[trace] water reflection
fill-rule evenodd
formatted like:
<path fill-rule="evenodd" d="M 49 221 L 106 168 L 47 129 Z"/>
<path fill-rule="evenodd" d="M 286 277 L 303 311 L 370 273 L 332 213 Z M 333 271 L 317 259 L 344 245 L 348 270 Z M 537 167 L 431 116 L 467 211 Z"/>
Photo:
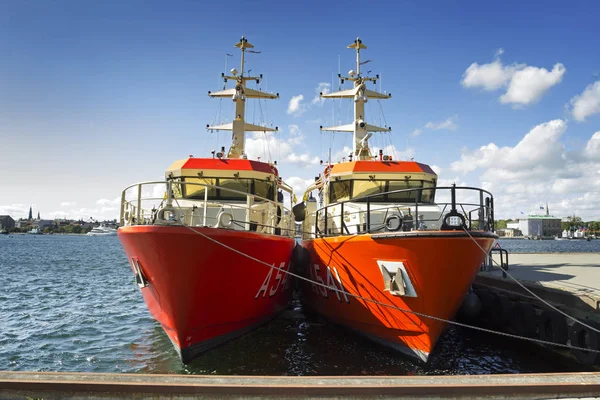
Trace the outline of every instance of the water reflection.
<path fill-rule="evenodd" d="M 528 343 L 458 327 L 450 327 L 441 337 L 428 363 L 419 362 L 355 334 L 342 327 L 330 324 L 316 315 L 303 311 L 296 298 L 294 307 L 270 323 L 252 332 L 204 354 L 186 367 L 180 363 L 166 335 L 158 325 L 149 336 L 143 335 L 143 344 L 136 349 L 140 362 L 146 364 L 139 372 L 232 375 L 321 376 L 358 375 L 436 375 L 562 372 L 584 370 L 582 366 L 568 365 L 545 351 Z"/>

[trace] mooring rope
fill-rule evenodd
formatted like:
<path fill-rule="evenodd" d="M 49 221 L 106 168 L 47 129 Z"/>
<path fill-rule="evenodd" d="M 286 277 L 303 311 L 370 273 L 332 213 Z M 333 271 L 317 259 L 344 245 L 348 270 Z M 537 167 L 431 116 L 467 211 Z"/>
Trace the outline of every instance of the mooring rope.
<path fill-rule="evenodd" d="M 538 300 L 553 310 L 561 314 L 571 320 L 595 332 L 600 333 L 600 330 L 589 325 L 575 318 L 559 309 L 546 301 L 537 295 L 532 291 L 520 282 L 515 278 L 495 260 L 491 258 L 492 262 L 497 266 L 509 277 L 519 286 Z M 463 229 L 467 234 L 481 250 L 485 253 L 487 258 L 488 254 L 479 244 L 472 236 L 463 225 Z"/>
<path fill-rule="evenodd" d="M 574 350 L 578 350 L 596 353 L 600 353 L 600 350 L 585 348 L 564 344 L 552 342 L 540 339 L 526 337 L 466 324 L 429 315 L 415 311 L 401 308 L 392 304 L 381 302 L 374 299 L 368 298 L 329 286 L 326 284 L 318 282 L 268 263 L 236 249 L 205 234 L 184 223 L 180 224 L 195 233 L 212 242 L 235 253 L 258 263 L 306 282 L 367 302 L 377 305 L 437 321 L 465 328 L 516 339 L 525 340 L 542 344 Z M 177 207 L 181 208 L 176 198 Z M 475 241 L 480 248 L 479 244 Z"/>

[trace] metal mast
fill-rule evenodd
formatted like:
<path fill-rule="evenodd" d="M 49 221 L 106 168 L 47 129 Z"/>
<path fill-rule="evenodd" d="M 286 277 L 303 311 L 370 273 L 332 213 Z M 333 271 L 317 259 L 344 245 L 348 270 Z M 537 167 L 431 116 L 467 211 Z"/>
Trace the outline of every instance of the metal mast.
<path fill-rule="evenodd" d="M 329 127 L 319 127 L 323 131 L 353 132 L 353 154 L 357 159 L 364 160 L 371 159 L 372 157 L 368 144 L 368 140 L 371 136 L 371 132 L 386 132 L 391 131 L 391 127 L 383 127 L 367 124 L 365 121 L 365 104 L 369 98 L 374 99 L 387 99 L 391 97 L 391 94 L 383 94 L 366 88 L 366 83 L 370 81 L 374 83 L 379 79 L 379 74 L 374 78 L 362 77 L 360 71 L 361 64 L 366 64 L 369 60 L 361 63 L 360 56 L 360 51 L 367 48 L 358 37 L 348 48 L 356 50 L 356 70 L 350 70 L 347 77 L 338 76 L 342 84 L 347 80 L 354 82 L 354 88 L 327 94 L 320 93 L 321 98 L 354 98 L 354 122 L 349 124 Z"/>
<path fill-rule="evenodd" d="M 278 130 L 278 128 L 271 128 L 250 124 L 245 122 L 245 107 L 246 99 L 275 99 L 279 98 L 279 93 L 274 94 L 252 89 L 246 87 L 246 82 L 250 80 L 259 83 L 263 76 L 261 73 L 259 77 L 244 76 L 244 59 L 246 51 L 256 53 L 255 51 L 247 50 L 255 47 L 243 36 L 235 46 L 241 50 L 241 63 L 239 73 L 235 68 L 230 71 L 231 75 L 222 74 L 225 84 L 229 80 L 234 80 L 236 83 L 234 88 L 224 90 L 217 92 L 208 92 L 209 96 L 215 98 L 231 98 L 235 104 L 235 114 L 232 122 L 224 124 L 211 126 L 207 124 L 207 130 L 225 130 L 232 131 L 232 143 L 228 153 L 228 158 L 246 158 L 245 149 L 245 132 L 273 132 Z"/>

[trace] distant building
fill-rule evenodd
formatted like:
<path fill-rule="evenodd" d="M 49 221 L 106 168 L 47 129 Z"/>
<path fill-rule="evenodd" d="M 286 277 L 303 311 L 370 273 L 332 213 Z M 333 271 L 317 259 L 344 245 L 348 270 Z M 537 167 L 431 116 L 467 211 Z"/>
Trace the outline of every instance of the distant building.
<path fill-rule="evenodd" d="M 11 229 L 15 227 L 15 222 L 13 218 L 8 215 L 0 215 L 0 230 L 6 230 Z"/>
<path fill-rule="evenodd" d="M 519 220 L 519 228 L 522 232 L 523 236 L 538 237 L 561 236 L 562 232 L 561 223 L 561 218 L 550 215 L 548 205 L 546 205 L 546 215 L 528 215 L 527 218 L 523 218 Z"/>
<path fill-rule="evenodd" d="M 47 228 L 45 227 L 50 227 L 55 225 L 55 221 L 53 220 L 39 220 L 37 223 L 38 226 L 40 230 Z"/>
<path fill-rule="evenodd" d="M 15 223 L 15 227 L 21 229 L 25 228 L 29 228 L 33 227 L 33 221 L 29 221 L 28 219 L 20 219 Z"/>
<path fill-rule="evenodd" d="M 520 227 L 518 219 L 517 221 L 513 222 L 511 222 L 507 223 L 507 229 L 514 229 L 512 230 L 519 229 Z"/>
<path fill-rule="evenodd" d="M 518 229 L 506 228 L 504 229 L 497 229 L 496 232 L 500 237 L 515 237 L 522 236 L 522 232 Z"/>
<path fill-rule="evenodd" d="M 32 207 L 30 206 L 29 214 L 28 216 L 28 220 L 31 221 L 33 220 L 32 213 Z"/>

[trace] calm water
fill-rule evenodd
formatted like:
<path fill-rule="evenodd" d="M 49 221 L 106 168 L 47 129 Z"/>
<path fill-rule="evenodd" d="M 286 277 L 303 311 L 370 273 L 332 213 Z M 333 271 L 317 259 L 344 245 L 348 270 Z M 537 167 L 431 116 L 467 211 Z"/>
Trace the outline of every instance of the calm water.
<path fill-rule="evenodd" d="M 527 343 L 503 338 L 465 329 L 451 328 L 441 338 L 429 363 L 423 365 L 324 322 L 317 317 L 304 314 L 297 301 L 293 309 L 264 327 L 226 345 L 207 353 L 188 367 L 180 363 L 170 342 L 158 324 L 151 317 L 145 306 L 117 237 L 55 236 L 50 235 L 38 236 L 16 235 L 11 238 L 0 235 L 0 370 L 41 371 L 128 372 L 195 374 L 298 375 L 355 375 L 468 374 L 575 371 L 584 367 L 569 366 Z M 576 251 L 598 251 L 597 242 L 574 243 L 557 241 L 554 246 L 579 246 Z M 501 242 L 504 247 L 525 249 L 545 246 L 545 242 L 518 243 L 514 240 Z M 587 246 L 596 246 L 594 250 L 585 250 Z"/>
<path fill-rule="evenodd" d="M 505 239 L 501 239 L 499 240 L 501 247 L 506 248 L 509 252 L 518 253 L 558 253 L 573 252 L 577 253 L 582 252 L 600 252 L 600 240 L 593 240 L 589 241 L 583 240 L 543 240 Z"/>

